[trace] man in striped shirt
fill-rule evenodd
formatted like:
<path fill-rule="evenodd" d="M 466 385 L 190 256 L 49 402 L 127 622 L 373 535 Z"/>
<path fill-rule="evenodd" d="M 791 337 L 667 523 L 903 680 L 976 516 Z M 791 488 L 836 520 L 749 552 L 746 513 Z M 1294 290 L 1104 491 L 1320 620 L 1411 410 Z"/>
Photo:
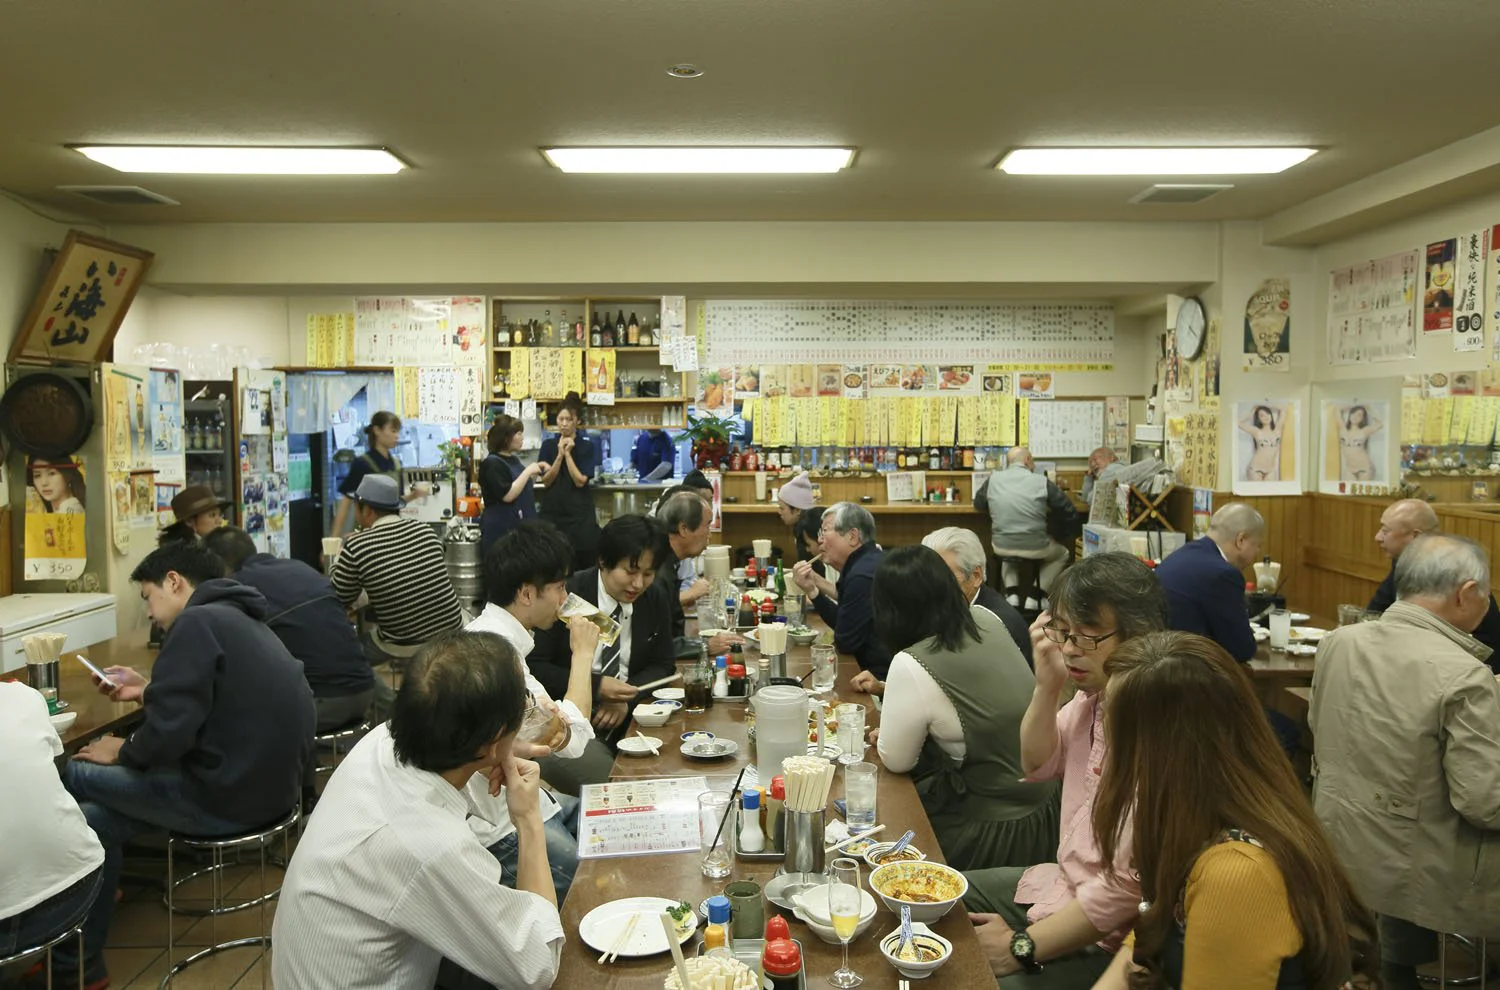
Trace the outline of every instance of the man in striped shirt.
<path fill-rule="evenodd" d="M 346 538 L 329 576 L 340 601 L 347 607 L 354 608 L 363 594 L 367 599 L 377 628 L 368 635 L 367 649 L 374 664 L 393 658 L 408 658 L 441 633 L 462 627 L 464 617 L 445 566 L 443 545 L 428 523 L 399 516 L 402 502 L 395 481 L 383 475 L 367 475 L 355 491 L 355 517 L 360 530 Z"/>

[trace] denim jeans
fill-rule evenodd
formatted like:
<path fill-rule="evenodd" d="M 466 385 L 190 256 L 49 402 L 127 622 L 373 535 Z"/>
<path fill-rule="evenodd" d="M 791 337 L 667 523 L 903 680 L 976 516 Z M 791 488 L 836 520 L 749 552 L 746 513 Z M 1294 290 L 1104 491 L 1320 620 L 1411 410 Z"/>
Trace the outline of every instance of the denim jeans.
<path fill-rule="evenodd" d="M 187 783 L 178 771 L 141 771 L 117 765 L 104 766 L 73 759 L 64 766 L 63 783 L 77 801 L 105 851 L 101 881 L 84 924 L 85 977 L 91 983 L 107 975 L 102 958 L 115 903 L 115 894 L 122 870 L 123 846 L 129 839 L 151 831 L 169 830 L 204 836 L 229 835 L 244 832 L 264 823 L 236 822 L 221 818 L 195 804 L 188 794 Z M 69 944 L 54 951 L 57 961 L 76 969 L 76 948 Z"/>
<path fill-rule="evenodd" d="M 0 958 L 8 957 L 23 949 L 36 946 L 48 941 L 78 924 L 94 900 L 100 885 L 103 869 L 102 865 L 81 879 L 53 896 L 16 915 L 0 920 Z M 77 944 L 71 941 L 68 948 L 73 949 Z"/>
<path fill-rule="evenodd" d="M 549 865 L 551 869 L 558 905 L 562 905 L 578 866 L 578 851 L 576 835 L 579 800 L 565 795 L 554 795 L 560 806 L 559 812 L 543 824 Z M 503 867 L 503 885 L 514 888 L 519 861 L 518 834 L 514 831 L 488 848 Z"/>

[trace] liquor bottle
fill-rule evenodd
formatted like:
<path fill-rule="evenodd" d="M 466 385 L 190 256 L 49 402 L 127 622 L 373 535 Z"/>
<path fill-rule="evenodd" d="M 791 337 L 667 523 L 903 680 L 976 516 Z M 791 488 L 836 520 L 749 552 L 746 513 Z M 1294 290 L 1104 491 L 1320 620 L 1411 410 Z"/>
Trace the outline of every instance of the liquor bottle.
<path fill-rule="evenodd" d="M 596 312 L 594 315 L 590 332 L 590 346 L 597 348 L 604 346 L 603 339 L 603 334 L 598 313 Z"/>
<path fill-rule="evenodd" d="M 937 447 L 933 447 L 929 449 L 928 466 L 928 470 L 935 471 L 940 469 L 941 458 L 940 453 Z"/>
<path fill-rule="evenodd" d="M 640 329 L 636 314 L 632 311 L 627 327 L 627 339 L 629 346 L 640 346 Z"/>
<path fill-rule="evenodd" d="M 622 347 L 627 346 L 627 327 L 623 310 L 619 310 L 617 314 L 615 328 L 615 334 L 616 346 Z"/>
<path fill-rule="evenodd" d="M 524 323 L 517 321 L 511 325 L 511 336 L 512 346 L 519 347 L 526 345 L 526 335 Z"/>
<path fill-rule="evenodd" d="M 639 346 L 648 347 L 655 345 L 658 342 L 654 336 L 651 328 L 642 323 L 639 328 Z"/>
<path fill-rule="evenodd" d="M 616 346 L 616 339 L 614 329 L 609 319 L 607 313 L 603 319 L 602 338 L 604 347 L 612 347 Z"/>
<path fill-rule="evenodd" d="M 582 316 L 576 319 L 573 328 L 573 342 L 575 347 L 582 348 L 586 346 L 588 341 L 584 320 Z"/>
<path fill-rule="evenodd" d="M 778 557 L 776 561 L 776 567 L 774 579 L 774 589 L 778 596 L 778 601 L 784 604 L 786 600 L 786 585 L 784 577 L 784 566 L 782 557 Z"/>
<path fill-rule="evenodd" d="M 557 326 L 557 341 L 556 346 L 561 347 L 566 347 L 571 346 L 572 336 L 571 327 L 571 323 L 566 314 L 566 310 L 560 310 Z"/>
<path fill-rule="evenodd" d="M 527 346 L 540 346 L 539 337 L 539 329 L 537 321 L 533 320 L 527 320 Z"/>
<path fill-rule="evenodd" d="M 659 346 L 662 339 L 661 317 L 659 312 L 653 318 L 651 330 L 651 337 L 654 344 Z"/>
<path fill-rule="evenodd" d="M 542 328 L 541 346 L 546 347 L 555 347 L 557 342 L 555 328 L 550 315 L 550 309 L 544 312 L 544 322 Z"/>

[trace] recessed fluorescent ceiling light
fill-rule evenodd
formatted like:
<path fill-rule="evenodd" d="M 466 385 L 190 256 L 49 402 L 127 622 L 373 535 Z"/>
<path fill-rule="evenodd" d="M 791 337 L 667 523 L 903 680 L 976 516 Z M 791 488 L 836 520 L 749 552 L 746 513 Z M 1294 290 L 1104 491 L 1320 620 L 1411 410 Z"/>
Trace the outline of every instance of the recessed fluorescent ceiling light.
<path fill-rule="evenodd" d="M 628 147 L 624 148 L 550 148 L 543 151 L 548 160 L 561 171 L 572 173 L 705 174 L 782 173 L 833 173 L 845 168 L 851 163 L 854 151 L 847 148 L 661 148 Z"/>
<path fill-rule="evenodd" d="M 1297 148 L 1029 148 L 1010 151 L 996 168 L 1010 174 L 1045 175 L 1220 175 L 1278 173 L 1303 161 L 1315 154 L 1315 149 Z"/>
<path fill-rule="evenodd" d="M 74 146 L 74 150 L 95 161 L 120 171 L 134 173 L 308 175 L 371 174 L 393 174 L 406 168 L 405 164 L 388 151 L 376 148 L 237 147 L 183 146 Z"/>

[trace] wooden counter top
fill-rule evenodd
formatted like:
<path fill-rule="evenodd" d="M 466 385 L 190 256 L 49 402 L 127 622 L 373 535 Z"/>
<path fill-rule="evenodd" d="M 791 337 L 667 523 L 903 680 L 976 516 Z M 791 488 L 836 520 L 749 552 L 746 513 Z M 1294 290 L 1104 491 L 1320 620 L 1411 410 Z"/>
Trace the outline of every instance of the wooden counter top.
<path fill-rule="evenodd" d="M 970 503 L 884 503 L 886 504 L 860 504 L 874 515 L 887 514 L 955 514 L 988 515 Z M 767 503 L 730 503 L 723 505 L 721 510 L 725 515 L 738 514 L 776 514 L 777 506 Z"/>
<path fill-rule="evenodd" d="M 77 651 L 64 651 L 59 667 L 61 699 L 70 706 L 64 712 L 77 712 L 77 718 L 61 736 L 66 752 L 73 753 L 95 737 L 132 728 L 142 717 L 140 706 L 135 702 L 118 703 L 99 693 L 88 670 L 75 658 L 81 653 L 102 669 L 111 666 L 130 666 L 149 677 L 158 652 L 146 646 L 144 633 L 136 632 L 127 637 L 120 637 Z M 26 682 L 25 670 L 14 671 L 6 678 Z"/>

